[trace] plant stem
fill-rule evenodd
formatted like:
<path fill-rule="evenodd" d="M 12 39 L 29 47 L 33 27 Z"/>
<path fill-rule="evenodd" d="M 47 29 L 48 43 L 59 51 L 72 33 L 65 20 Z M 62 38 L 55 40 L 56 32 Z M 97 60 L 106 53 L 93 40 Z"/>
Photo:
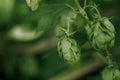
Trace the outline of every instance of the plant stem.
<path fill-rule="evenodd" d="M 81 15 L 86 18 L 87 22 L 89 20 L 88 16 L 84 9 L 80 6 L 80 4 L 78 0 L 74 0 L 75 3 L 79 10 L 80 15 Z"/>
<path fill-rule="evenodd" d="M 86 6 L 87 0 L 84 0 L 84 9 Z"/>
<path fill-rule="evenodd" d="M 82 9 L 80 5 L 78 0 L 74 0 L 75 3 L 79 9 L 80 11 Z"/>
<path fill-rule="evenodd" d="M 111 58 L 111 54 L 107 51 L 106 50 L 107 56 L 106 57 L 108 62 L 108 66 L 110 66 L 110 67 L 114 65 L 112 59 Z"/>
<path fill-rule="evenodd" d="M 70 5 L 66 3 L 64 4 L 73 11 L 75 12 L 75 9 Z"/>
<path fill-rule="evenodd" d="M 70 32 L 70 19 L 71 18 L 67 17 L 68 22 L 67 25 L 67 36 L 69 36 Z"/>
<path fill-rule="evenodd" d="M 97 13 L 99 18 L 101 18 L 101 15 L 97 8 L 93 6 L 87 6 L 84 8 L 90 7 L 95 9 Z"/>

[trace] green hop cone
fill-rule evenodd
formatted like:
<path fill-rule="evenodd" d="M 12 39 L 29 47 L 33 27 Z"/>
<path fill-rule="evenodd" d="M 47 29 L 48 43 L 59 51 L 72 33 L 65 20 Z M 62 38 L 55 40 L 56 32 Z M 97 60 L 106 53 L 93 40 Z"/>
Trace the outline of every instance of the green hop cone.
<path fill-rule="evenodd" d="M 78 47 L 77 42 L 73 39 L 65 36 L 65 37 L 62 38 L 58 43 L 58 51 L 60 56 L 62 57 L 67 61 L 69 62 L 67 63 L 73 64 L 79 61 L 80 57 L 80 51 Z"/>
<path fill-rule="evenodd" d="M 114 73 L 113 71 L 114 75 L 115 80 L 120 80 L 120 70 L 116 68 L 114 68 Z"/>
<path fill-rule="evenodd" d="M 118 68 L 106 67 L 102 72 L 102 76 L 103 80 L 120 80 L 120 70 Z"/>
<path fill-rule="evenodd" d="M 104 17 L 101 19 L 101 23 L 104 27 L 105 25 L 106 30 L 111 32 L 114 33 L 115 33 L 115 30 L 114 25 L 110 22 L 108 18 Z"/>
<path fill-rule="evenodd" d="M 110 68 L 106 67 L 102 72 L 102 76 L 103 80 L 113 80 L 114 78 L 114 76 L 112 70 Z"/>
<path fill-rule="evenodd" d="M 31 11 L 34 11 L 38 9 L 39 3 L 41 0 L 26 0 L 27 5 L 33 10 Z"/>
<path fill-rule="evenodd" d="M 114 27 L 110 21 L 108 20 L 110 19 L 103 17 L 105 18 L 100 19 L 102 20 L 96 21 L 95 22 L 91 24 L 91 27 L 87 26 L 89 27 L 86 27 L 86 32 L 88 35 L 89 39 L 91 42 L 94 48 L 100 50 L 108 50 L 106 49 L 110 48 L 114 46 L 115 36 L 115 31 Z"/>

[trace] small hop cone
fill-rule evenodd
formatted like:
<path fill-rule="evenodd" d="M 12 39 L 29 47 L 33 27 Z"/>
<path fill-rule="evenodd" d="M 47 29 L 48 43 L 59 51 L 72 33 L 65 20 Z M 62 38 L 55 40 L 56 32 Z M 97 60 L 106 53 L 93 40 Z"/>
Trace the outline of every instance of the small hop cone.
<path fill-rule="evenodd" d="M 115 80 L 120 80 L 120 70 L 116 68 L 115 68 L 113 72 Z"/>
<path fill-rule="evenodd" d="M 106 67 L 102 72 L 102 76 L 103 80 L 120 80 L 120 70 L 118 68 L 114 68 Z"/>
<path fill-rule="evenodd" d="M 26 2 L 28 6 L 29 7 L 33 10 L 31 11 L 34 11 L 38 9 L 39 3 L 41 0 L 26 0 Z"/>
<path fill-rule="evenodd" d="M 71 64 L 73 64 L 79 61 L 80 57 L 80 52 L 76 41 L 73 39 L 65 36 L 65 37 L 61 39 L 58 43 L 58 51 L 60 56 L 62 57 Z"/>
<path fill-rule="evenodd" d="M 103 18 L 99 21 L 97 21 L 93 23 L 91 27 L 86 27 L 86 32 L 89 33 L 88 36 L 94 48 L 100 50 L 108 50 L 106 49 L 110 48 L 114 46 L 115 36 L 115 31 L 114 27 L 110 21 L 109 22 L 108 18 Z"/>
<path fill-rule="evenodd" d="M 106 67 L 102 72 L 102 76 L 103 80 L 113 80 L 114 78 L 112 70 L 110 68 Z"/>

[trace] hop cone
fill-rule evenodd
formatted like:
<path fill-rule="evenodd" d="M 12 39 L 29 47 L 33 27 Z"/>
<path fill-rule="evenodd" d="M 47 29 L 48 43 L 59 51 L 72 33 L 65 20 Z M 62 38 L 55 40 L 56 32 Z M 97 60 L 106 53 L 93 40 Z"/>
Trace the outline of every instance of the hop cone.
<path fill-rule="evenodd" d="M 33 11 L 37 10 L 39 5 L 39 2 L 42 0 L 26 0 L 27 4 L 32 10 Z"/>
<path fill-rule="evenodd" d="M 109 48 L 113 47 L 114 46 L 115 36 L 115 30 L 113 25 L 109 20 L 109 19 L 104 17 L 103 19 L 102 17 L 102 19 L 91 24 L 91 27 L 87 26 L 86 29 L 86 31 L 90 40 L 92 44 L 95 49 L 106 50 Z"/>
<path fill-rule="evenodd" d="M 58 47 L 59 55 L 62 57 L 71 64 L 78 62 L 78 61 L 80 57 L 80 52 L 76 41 L 73 39 L 65 36 L 65 37 L 62 38 L 58 43 Z"/>
<path fill-rule="evenodd" d="M 102 72 L 102 76 L 103 80 L 120 80 L 120 73 L 119 69 L 115 68 L 106 67 Z"/>

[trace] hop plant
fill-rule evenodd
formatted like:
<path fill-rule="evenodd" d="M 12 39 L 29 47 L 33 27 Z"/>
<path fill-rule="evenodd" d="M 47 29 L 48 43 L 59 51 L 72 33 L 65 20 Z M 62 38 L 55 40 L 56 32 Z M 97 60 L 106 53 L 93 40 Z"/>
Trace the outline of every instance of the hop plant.
<path fill-rule="evenodd" d="M 94 48 L 100 50 L 106 50 L 114 46 L 115 36 L 115 30 L 113 25 L 109 20 L 108 18 L 104 17 L 99 20 L 92 23 L 91 22 L 91 26 L 87 25 L 86 27 L 86 31 L 88 35 L 89 39 L 91 42 Z"/>
<path fill-rule="evenodd" d="M 62 38 L 58 43 L 58 51 L 60 56 L 62 57 L 71 64 L 78 62 L 80 58 L 80 51 L 78 47 L 77 42 L 73 39 L 69 37 L 66 36 Z"/>

